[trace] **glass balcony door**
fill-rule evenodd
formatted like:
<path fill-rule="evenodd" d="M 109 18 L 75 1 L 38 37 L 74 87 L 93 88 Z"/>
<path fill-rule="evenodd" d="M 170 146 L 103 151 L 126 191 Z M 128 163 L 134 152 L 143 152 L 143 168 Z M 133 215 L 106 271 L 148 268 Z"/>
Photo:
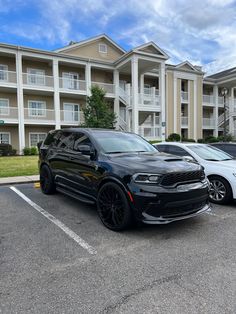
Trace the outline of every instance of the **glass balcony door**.
<path fill-rule="evenodd" d="M 68 72 L 64 72 L 62 73 L 63 83 L 63 88 L 68 89 L 78 90 L 79 88 L 79 74 L 77 73 Z"/>
<path fill-rule="evenodd" d="M 77 104 L 73 104 L 65 103 L 63 104 L 64 114 L 64 121 L 69 122 L 78 122 L 79 120 L 79 105 Z"/>

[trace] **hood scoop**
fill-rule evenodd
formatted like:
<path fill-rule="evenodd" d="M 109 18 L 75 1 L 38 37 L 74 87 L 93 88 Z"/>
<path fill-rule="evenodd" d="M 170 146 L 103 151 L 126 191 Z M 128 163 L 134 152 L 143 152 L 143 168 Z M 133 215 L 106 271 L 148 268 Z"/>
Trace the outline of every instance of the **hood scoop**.
<path fill-rule="evenodd" d="M 172 158 L 164 160 L 167 162 L 174 162 L 179 161 L 183 161 L 183 159 L 179 158 Z"/>

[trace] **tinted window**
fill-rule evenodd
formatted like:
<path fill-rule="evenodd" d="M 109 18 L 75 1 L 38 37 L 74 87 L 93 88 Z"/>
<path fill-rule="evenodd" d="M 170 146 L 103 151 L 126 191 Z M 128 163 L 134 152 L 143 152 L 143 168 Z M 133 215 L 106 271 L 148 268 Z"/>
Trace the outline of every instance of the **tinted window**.
<path fill-rule="evenodd" d="M 216 144 L 218 145 L 213 145 L 213 146 L 218 148 L 222 150 L 231 155 L 236 156 L 236 145 L 230 144 L 226 145 L 228 144 Z"/>
<path fill-rule="evenodd" d="M 74 134 L 69 132 L 61 132 L 61 135 L 57 144 L 58 149 L 59 148 L 66 149 L 73 149 L 74 143 Z"/>
<path fill-rule="evenodd" d="M 181 147 L 168 145 L 169 147 L 168 153 L 179 156 L 189 156 L 189 153 L 188 153 L 182 148 Z"/>
<path fill-rule="evenodd" d="M 89 145 L 91 147 L 93 146 L 91 141 L 88 137 L 88 136 L 83 133 L 77 133 L 75 134 L 74 143 L 74 150 L 78 150 L 78 145 Z"/>
<path fill-rule="evenodd" d="M 44 145 L 50 146 L 48 145 L 56 144 L 60 136 L 60 132 L 56 131 L 52 131 L 50 132 L 49 132 L 44 142 Z"/>
<path fill-rule="evenodd" d="M 155 146 L 159 152 L 163 152 L 168 153 L 169 151 L 168 146 L 166 145 L 157 145 L 159 146 Z"/>

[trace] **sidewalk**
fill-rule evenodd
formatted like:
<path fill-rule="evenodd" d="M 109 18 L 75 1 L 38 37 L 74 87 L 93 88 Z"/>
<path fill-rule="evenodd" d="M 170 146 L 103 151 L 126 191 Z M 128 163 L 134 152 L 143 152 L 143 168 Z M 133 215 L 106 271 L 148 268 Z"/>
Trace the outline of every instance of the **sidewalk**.
<path fill-rule="evenodd" d="M 15 184 L 26 183 L 31 183 L 38 182 L 39 180 L 39 175 L 35 175 L 31 176 L 22 176 L 12 177 L 0 178 L 0 186 L 5 185 Z"/>

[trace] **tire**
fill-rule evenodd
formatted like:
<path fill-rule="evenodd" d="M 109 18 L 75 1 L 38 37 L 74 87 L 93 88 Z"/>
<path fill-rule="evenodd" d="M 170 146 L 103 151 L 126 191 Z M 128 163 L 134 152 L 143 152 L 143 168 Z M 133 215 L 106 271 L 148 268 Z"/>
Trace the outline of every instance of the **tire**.
<path fill-rule="evenodd" d="M 100 189 L 98 193 L 97 200 L 97 206 L 98 214 L 103 224 L 108 228 L 114 231 L 120 231 L 128 228 L 132 221 L 132 216 L 130 207 L 126 196 L 124 192 L 120 186 L 112 182 L 108 182 L 103 185 Z"/>
<path fill-rule="evenodd" d="M 230 185 L 227 180 L 219 176 L 212 176 L 208 178 L 210 182 L 210 187 L 209 200 L 214 203 L 219 204 L 228 204 L 232 199 L 232 190 Z"/>
<path fill-rule="evenodd" d="M 44 165 L 43 165 L 40 170 L 40 185 L 41 189 L 44 194 L 53 194 L 55 191 L 55 185 L 52 174 L 48 166 Z"/>

